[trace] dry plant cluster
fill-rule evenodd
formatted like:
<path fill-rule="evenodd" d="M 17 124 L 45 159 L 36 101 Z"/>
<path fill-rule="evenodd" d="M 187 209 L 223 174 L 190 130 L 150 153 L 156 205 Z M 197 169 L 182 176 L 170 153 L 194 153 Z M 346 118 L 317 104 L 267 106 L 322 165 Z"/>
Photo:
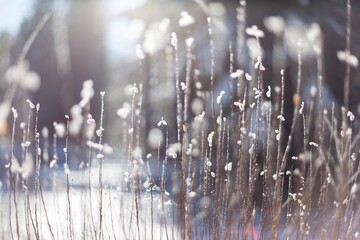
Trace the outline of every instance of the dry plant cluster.
<path fill-rule="evenodd" d="M 103 124 L 106 113 L 106 93 L 101 91 L 101 116 L 95 120 L 91 114 L 91 101 L 95 93 L 92 80 L 85 81 L 81 93 L 81 101 L 72 108 L 64 123 L 54 123 L 54 134 L 50 136 L 48 128 L 38 129 L 38 114 L 42 106 L 27 100 L 28 110 L 20 120 L 17 110 L 11 107 L 16 88 L 36 90 L 41 80 L 25 61 L 27 51 L 50 16 L 46 15 L 26 44 L 17 64 L 9 68 L 6 74 L 9 86 L 0 108 L 0 120 L 12 122 L 9 137 L 11 146 L 5 160 L 6 176 L 2 183 L 0 218 L 0 239 L 339 239 L 353 239 L 359 236 L 358 187 L 360 138 L 356 114 L 349 111 L 349 82 L 352 67 L 357 67 L 358 59 L 350 53 L 351 19 L 351 4 L 347 0 L 346 50 L 337 52 L 346 69 L 344 79 L 344 105 L 340 107 L 333 103 L 329 109 L 324 104 L 323 90 L 324 86 L 322 35 L 320 27 L 314 23 L 309 30 L 317 68 L 317 79 L 306 99 L 302 98 L 303 67 L 302 42 L 297 43 L 297 74 L 296 89 L 292 97 L 293 113 L 290 117 L 284 114 L 285 98 L 287 75 L 283 69 L 278 69 L 281 78 L 273 81 L 271 86 L 265 86 L 263 74 L 266 70 L 261 53 L 261 39 L 265 37 L 263 31 L 254 26 L 245 27 L 246 1 L 240 1 L 237 11 L 237 42 L 229 45 L 228 87 L 217 96 L 214 89 L 216 60 L 214 38 L 212 32 L 212 19 L 208 17 L 208 39 L 210 43 L 210 72 L 207 87 L 200 81 L 193 37 L 186 38 L 186 68 L 180 68 L 178 34 L 171 32 L 166 50 L 166 64 L 172 84 L 175 102 L 173 111 L 176 119 L 158 116 L 159 121 L 147 132 L 142 128 L 147 118 L 144 100 L 146 75 L 142 69 L 147 57 L 140 44 L 136 49 L 139 65 L 140 76 L 128 90 L 130 94 L 129 100 L 117 112 L 121 132 L 120 143 L 106 144 L 106 131 L 112 131 Z M 265 25 L 280 39 L 284 31 L 284 21 L 279 17 L 270 17 Z M 184 11 L 178 24 L 183 27 L 193 24 L 195 19 Z M 247 52 L 251 53 L 248 66 L 235 60 Z M 245 35 L 252 41 L 251 49 L 245 49 Z M 15 132 L 22 132 L 22 142 L 16 142 Z M 114 165 L 116 177 L 107 176 Z M 17 158 L 16 145 L 21 145 L 22 151 Z M 122 153 L 114 159 L 114 152 Z M 237 51 L 233 52 L 233 45 L 237 45 Z"/>

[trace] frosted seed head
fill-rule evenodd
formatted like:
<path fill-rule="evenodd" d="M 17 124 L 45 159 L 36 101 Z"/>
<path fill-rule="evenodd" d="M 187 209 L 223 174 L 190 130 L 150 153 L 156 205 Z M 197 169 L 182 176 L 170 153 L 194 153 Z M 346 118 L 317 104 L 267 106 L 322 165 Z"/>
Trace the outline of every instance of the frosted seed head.
<path fill-rule="evenodd" d="M 281 134 L 279 132 L 276 136 L 276 140 L 279 141 L 281 137 Z"/>
<path fill-rule="evenodd" d="M 178 22 L 179 26 L 181 27 L 185 27 L 190 25 L 194 23 L 195 21 L 194 17 L 190 16 L 188 12 L 184 11 L 180 13 L 181 17 Z"/>
<path fill-rule="evenodd" d="M 239 107 L 240 112 L 241 111 L 244 111 L 244 103 L 240 102 L 240 99 L 238 102 L 234 102 L 234 105 L 238 107 Z"/>
<path fill-rule="evenodd" d="M 147 142 L 150 148 L 156 149 L 159 145 L 162 145 L 164 140 L 163 133 L 160 129 L 156 128 L 154 128 L 150 130 L 148 135 Z"/>
<path fill-rule="evenodd" d="M 87 124 L 95 124 L 95 120 L 93 118 L 91 114 L 88 114 Z"/>
<path fill-rule="evenodd" d="M 253 60 L 259 58 L 257 57 L 262 56 L 264 55 L 264 51 L 259 44 L 256 38 L 248 38 L 246 42 L 246 45 L 249 51 L 250 58 Z"/>
<path fill-rule="evenodd" d="M 251 81 L 252 79 L 251 75 L 247 73 L 245 73 L 245 78 L 247 81 Z"/>
<path fill-rule="evenodd" d="M 18 116 L 17 110 L 16 109 L 12 107 L 11 110 L 12 110 L 14 119 L 16 119 Z"/>
<path fill-rule="evenodd" d="M 234 163 L 230 162 L 226 164 L 225 167 L 225 171 L 229 172 L 233 170 L 232 169 L 233 164 Z"/>
<path fill-rule="evenodd" d="M 189 49 L 194 43 L 194 38 L 192 37 L 190 37 L 186 39 L 186 44 Z"/>
<path fill-rule="evenodd" d="M 283 18 L 279 16 L 269 16 L 271 17 L 266 17 L 264 20 L 264 24 L 268 31 L 276 35 L 280 35 L 283 33 L 285 26 L 285 22 Z"/>
<path fill-rule="evenodd" d="M 99 138 L 102 134 L 102 132 L 105 130 L 102 128 L 100 128 L 96 130 L 96 134 Z"/>
<path fill-rule="evenodd" d="M 58 123 L 54 122 L 54 126 L 55 132 L 57 136 L 57 137 L 61 138 L 65 136 L 66 130 L 65 125 L 62 123 Z"/>
<path fill-rule="evenodd" d="M 282 115 L 278 115 L 277 118 L 281 121 L 285 121 L 285 119 Z"/>
<path fill-rule="evenodd" d="M 244 74 L 244 71 L 239 69 L 236 70 L 236 71 L 230 74 L 230 78 L 235 79 L 236 79 L 240 77 Z"/>
<path fill-rule="evenodd" d="M 301 174 L 299 169 L 297 167 L 293 172 L 294 175 L 296 176 L 300 176 Z"/>
<path fill-rule="evenodd" d="M 177 36 L 175 32 L 172 32 L 171 35 L 171 44 L 176 50 L 177 48 Z"/>
<path fill-rule="evenodd" d="M 195 198 L 197 195 L 198 194 L 194 191 L 190 191 L 192 192 L 189 192 L 189 197 L 191 198 Z"/>
<path fill-rule="evenodd" d="M 264 32 L 262 30 L 258 29 L 259 28 L 255 25 L 251 26 L 251 27 L 246 29 L 246 34 L 248 34 L 250 36 L 257 37 L 255 38 L 260 38 L 264 37 Z"/>
<path fill-rule="evenodd" d="M 135 94 L 139 93 L 139 91 L 136 85 L 136 83 L 133 83 L 135 84 L 131 87 L 130 88 L 130 93 Z"/>
<path fill-rule="evenodd" d="M 139 57 L 137 58 L 141 60 L 145 58 L 145 55 L 140 44 L 139 43 L 136 47 L 136 56 Z"/>
<path fill-rule="evenodd" d="M 346 63 L 355 68 L 358 66 L 358 61 L 357 57 L 353 55 L 347 50 L 343 51 L 338 51 L 337 54 L 338 59 L 342 62 Z"/>
<path fill-rule="evenodd" d="M 49 131 L 47 127 L 46 126 L 42 128 L 42 135 L 44 139 L 45 137 L 45 139 L 49 137 Z"/>
<path fill-rule="evenodd" d="M 191 108 L 193 113 L 197 115 L 201 113 L 204 109 L 203 104 L 200 98 L 195 98 L 191 103 Z"/>
<path fill-rule="evenodd" d="M 105 143 L 103 146 L 103 153 L 109 155 L 113 153 L 113 148 L 109 145 Z"/>
<path fill-rule="evenodd" d="M 225 94 L 224 90 L 223 92 L 222 90 L 217 98 L 217 103 L 220 104 L 223 96 Z"/>
<path fill-rule="evenodd" d="M 73 136 L 77 136 L 80 132 L 82 127 L 83 117 L 80 115 L 70 121 L 69 128 L 69 133 Z"/>
<path fill-rule="evenodd" d="M 29 153 L 26 158 L 24 162 L 22 164 L 22 176 L 25 180 L 26 179 L 31 176 L 34 170 L 34 162 L 33 155 Z"/>
<path fill-rule="evenodd" d="M 70 115 L 73 117 L 71 118 L 76 118 L 78 116 L 82 114 L 82 107 L 78 104 L 76 104 L 72 106 L 70 110 Z M 70 117 L 67 115 L 64 116 L 68 119 Z"/>
<path fill-rule="evenodd" d="M 187 187 L 191 187 L 192 183 L 192 179 L 189 177 L 187 178 L 186 179 L 186 185 Z"/>
<path fill-rule="evenodd" d="M 28 71 L 24 79 L 21 80 L 20 85 L 22 87 L 29 90 L 34 91 L 38 90 L 41 84 L 40 76 L 35 72 L 31 71 Z"/>
<path fill-rule="evenodd" d="M 21 166 L 20 166 L 18 161 L 16 157 L 13 157 L 11 161 L 10 167 L 10 171 L 13 173 L 21 173 L 22 171 Z"/>
<path fill-rule="evenodd" d="M 358 188 L 358 187 L 357 183 L 354 183 L 353 186 L 352 186 L 350 191 L 351 195 L 353 195 L 357 192 Z"/>
<path fill-rule="evenodd" d="M 177 143 L 179 142 L 172 144 L 170 144 L 166 152 L 168 156 L 173 157 L 171 158 L 175 158 L 177 157 L 177 153 L 181 151 L 181 143 Z"/>
<path fill-rule="evenodd" d="M 186 89 L 186 84 L 183 82 L 181 82 L 180 85 L 182 90 L 185 91 Z"/>
<path fill-rule="evenodd" d="M 311 86 L 310 91 L 311 96 L 314 97 L 316 96 L 317 92 L 317 88 L 315 86 Z"/>
<path fill-rule="evenodd" d="M 120 118 L 125 119 L 126 119 L 129 114 L 131 111 L 131 107 L 130 103 L 126 102 L 124 102 L 122 106 L 122 107 L 117 110 L 117 114 Z"/>
<path fill-rule="evenodd" d="M 67 163 L 64 163 L 64 171 L 66 175 L 70 175 L 70 171 L 69 167 Z"/>
<path fill-rule="evenodd" d="M 35 105 L 28 99 L 25 101 L 28 103 L 30 108 L 33 109 L 35 108 Z"/>

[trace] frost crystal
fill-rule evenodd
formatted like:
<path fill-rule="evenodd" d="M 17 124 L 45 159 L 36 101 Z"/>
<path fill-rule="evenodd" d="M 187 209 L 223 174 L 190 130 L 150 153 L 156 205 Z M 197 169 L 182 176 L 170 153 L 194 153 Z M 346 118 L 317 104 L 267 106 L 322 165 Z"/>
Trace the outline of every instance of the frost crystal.
<path fill-rule="evenodd" d="M 317 143 L 313 142 L 309 142 L 310 147 L 311 146 L 318 147 L 319 145 Z"/>
<path fill-rule="evenodd" d="M 271 88 L 272 87 L 268 86 L 268 92 L 267 90 L 266 95 L 269 99 L 271 96 Z"/>
<path fill-rule="evenodd" d="M 304 106 L 304 102 L 302 102 L 299 110 L 299 114 L 302 115 L 303 113 Z"/>
<path fill-rule="evenodd" d="M 208 139 L 209 147 L 212 147 L 212 144 L 214 135 L 214 131 L 212 131 L 208 136 L 207 141 Z"/>
<path fill-rule="evenodd" d="M 163 125 L 167 126 L 167 122 L 165 121 L 163 117 L 161 117 L 161 119 L 158 123 L 157 125 L 160 127 L 162 125 Z"/>

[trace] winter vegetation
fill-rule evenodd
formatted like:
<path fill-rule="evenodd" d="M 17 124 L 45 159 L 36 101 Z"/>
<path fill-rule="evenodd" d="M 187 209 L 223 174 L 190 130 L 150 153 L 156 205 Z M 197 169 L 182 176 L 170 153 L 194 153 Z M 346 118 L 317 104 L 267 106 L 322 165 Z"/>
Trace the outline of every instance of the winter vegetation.
<path fill-rule="evenodd" d="M 358 239 L 360 229 L 359 195 L 360 151 L 359 111 L 354 108 L 358 103 L 352 101 L 353 72 L 358 68 L 358 59 L 353 52 L 352 34 L 358 34 L 350 19 L 359 12 L 353 11 L 351 0 L 342 2 L 345 16 L 343 41 L 345 48 L 335 50 L 338 63 L 337 68 L 342 72 L 340 101 L 330 97 L 328 85 L 332 76 L 326 75 L 324 37 L 323 27 L 315 22 L 300 28 L 293 27 L 283 16 L 261 16 L 264 28 L 246 24 L 248 1 L 240 0 L 236 5 L 236 14 L 232 20 L 236 29 L 229 41 L 223 41 L 218 29 L 228 30 L 223 20 L 226 10 L 222 4 L 195 1 L 202 15 L 176 8 L 176 22 L 167 18 L 146 27 L 137 25 L 144 35 L 132 52 L 135 67 L 127 85 L 120 88 L 112 85 L 97 90 L 98 79 L 77 79 L 82 82 L 74 104 L 68 108 L 68 112 L 48 126 L 40 119 L 49 114 L 41 108 L 49 102 L 33 101 L 48 77 L 35 71 L 28 60 L 29 52 L 41 37 L 41 33 L 52 22 L 59 30 L 54 36 L 57 71 L 65 79 L 71 68 L 69 60 L 73 51 L 68 47 L 66 26 L 56 17 L 62 14 L 46 13 L 38 20 L 13 63 L 1 69 L 0 138 L 0 239 L 246 239 Z M 267 38 L 273 39 L 272 53 L 270 57 L 263 45 Z M 112 78 L 123 78 L 120 73 Z"/>

